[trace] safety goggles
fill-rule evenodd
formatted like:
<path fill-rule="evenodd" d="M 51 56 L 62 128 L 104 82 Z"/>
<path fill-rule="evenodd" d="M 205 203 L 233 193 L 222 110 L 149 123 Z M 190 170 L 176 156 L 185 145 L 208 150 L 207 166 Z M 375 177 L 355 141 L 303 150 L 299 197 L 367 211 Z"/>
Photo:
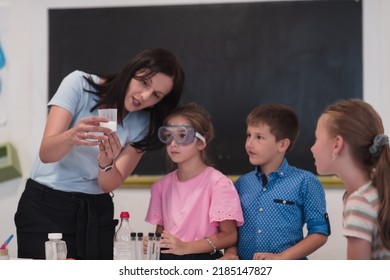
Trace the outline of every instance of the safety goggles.
<path fill-rule="evenodd" d="M 187 145 L 193 143 L 196 137 L 205 143 L 207 143 L 205 139 L 202 135 L 195 131 L 196 130 L 192 127 L 183 125 L 166 125 L 168 126 L 163 126 L 159 128 L 158 132 L 158 136 L 159 140 L 165 144 L 169 145 L 174 139 L 177 145 Z"/>

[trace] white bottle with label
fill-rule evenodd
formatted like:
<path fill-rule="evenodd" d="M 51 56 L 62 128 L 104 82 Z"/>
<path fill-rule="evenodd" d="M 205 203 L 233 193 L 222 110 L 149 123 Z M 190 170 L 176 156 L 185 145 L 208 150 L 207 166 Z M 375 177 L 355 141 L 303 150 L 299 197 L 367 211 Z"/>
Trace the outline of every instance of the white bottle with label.
<path fill-rule="evenodd" d="M 127 260 L 134 259 L 134 249 L 136 248 L 132 248 L 131 238 L 131 234 L 132 230 L 130 226 L 129 220 L 130 216 L 129 212 L 124 211 L 120 213 L 121 222 L 120 223 L 119 227 L 114 236 L 114 260 Z"/>
<path fill-rule="evenodd" d="M 66 243 L 62 238 L 62 233 L 49 233 L 48 236 L 49 240 L 45 242 L 45 252 L 46 260 L 65 260 L 67 256 L 67 250 Z"/>

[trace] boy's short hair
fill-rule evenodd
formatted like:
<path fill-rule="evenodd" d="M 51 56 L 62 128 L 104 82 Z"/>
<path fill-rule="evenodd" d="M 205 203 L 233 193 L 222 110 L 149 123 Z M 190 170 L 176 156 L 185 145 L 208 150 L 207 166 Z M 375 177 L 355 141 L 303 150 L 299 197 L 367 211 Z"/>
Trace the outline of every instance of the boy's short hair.
<path fill-rule="evenodd" d="M 265 124 L 270 127 L 270 131 L 275 137 L 277 142 L 283 139 L 290 139 L 290 144 L 287 151 L 291 150 L 295 143 L 299 135 L 299 123 L 298 118 L 294 111 L 288 105 L 273 103 L 275 104 L 267 104 L 261 105 L 255 108 L 251 111 L 247 117 L 246 122 L 247 126 L 255 126 L 259 124 Z"/>

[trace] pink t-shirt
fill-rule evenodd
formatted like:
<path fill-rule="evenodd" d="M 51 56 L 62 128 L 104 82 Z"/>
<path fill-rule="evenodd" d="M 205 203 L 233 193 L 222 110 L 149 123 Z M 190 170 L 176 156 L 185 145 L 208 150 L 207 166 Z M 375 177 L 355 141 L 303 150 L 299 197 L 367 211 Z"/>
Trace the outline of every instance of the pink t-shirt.
<path fill-rule="evenodd" d="M 238 226 L 243 225 L 243 216 L 239 198 L 236 190 L 231 180 L 219 171 L 211 167 L 207 167 L 201 174 L 189 180 L 183 181 L 178 180 L 176 170 L 168 174 L 155 183 L 152 187 L 149 207 L 145 221 L 157 225 L 163 225 L 164 229 L 183 241 L 192 241 L 202 239 L 206 236 L 210 236 L 217 233 L 220 221 L 229 220 L 235 220 Z"/>

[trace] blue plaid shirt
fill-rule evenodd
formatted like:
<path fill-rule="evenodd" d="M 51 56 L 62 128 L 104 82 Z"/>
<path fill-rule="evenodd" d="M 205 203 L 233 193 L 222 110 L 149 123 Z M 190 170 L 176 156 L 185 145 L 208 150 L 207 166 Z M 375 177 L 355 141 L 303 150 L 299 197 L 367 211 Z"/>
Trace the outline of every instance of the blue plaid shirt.
<path fill-rule="evenodd" d="M 278 170 L 269 174 L 268 182 L 265 182 L 263 175 L 265 176 L 258 167 L 253 171 L 242 176 L 236 181 L 235 186 L 240 197 L 244 218 L 244 225 L 238 228 L 239 237 L 238 240 L 238 254 L 240 259 L 246 260 L 253 259 L 254 252 L 264 252 L 279 253 L 296 244 L 304 238 L 303 231 L 304 224 L 307 224 L 307 230 L 308 234 L 318 233 L 326 235 L 330 235 L 330 228 L 326 208 L 325 194 L 322 185 L 315 175 L 307 171 L 299 169 L 289 165 L 285 159 Z"/>

